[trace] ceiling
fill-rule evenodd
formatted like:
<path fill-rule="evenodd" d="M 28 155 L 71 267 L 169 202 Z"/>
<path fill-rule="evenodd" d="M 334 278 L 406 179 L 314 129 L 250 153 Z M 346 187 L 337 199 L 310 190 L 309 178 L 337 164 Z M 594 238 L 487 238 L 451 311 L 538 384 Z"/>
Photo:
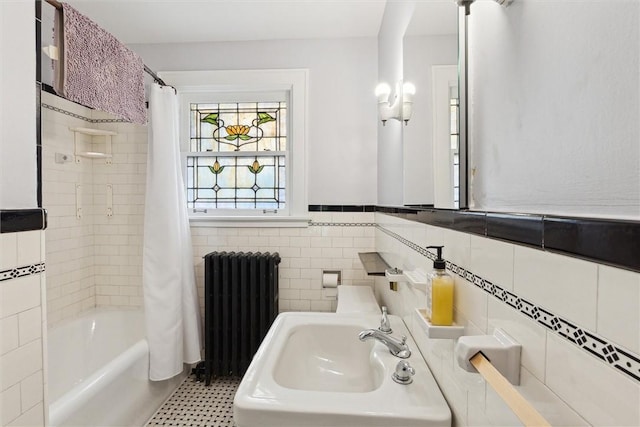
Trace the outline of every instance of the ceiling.
<path fill-rule="evenodd" d="M 360 37 L 377 37 L 387 0 L 65 0 L 72 6 L 110 32 L 124 44 L 202 42 Z M 416 35 L 455 34 L 457 22 L 455 16 L 456 5 L 452 0 L 416 0 L 416 9 L 407 34 Z M 43 12 L 53 14 L 52 8 Z"/>
<path fill-rule="evenodd" d="M 125 44 L 146 43 L 165 43 L 291 39 L 336 38 L 349 37 L 376 37 L 386 5 L 386 0 L 67 0 L 72 6 L 110 32 Z"/>
<path fill-rule="evenodd" d="M 415 7 L 409 24 L 405 34 L 412 36 L 456 35 L 458 22 L 458 7 L 455 2 L 448 0 L 444 1 L 440 0 L 423 0 L 421 1 L 416 1 Z"/>

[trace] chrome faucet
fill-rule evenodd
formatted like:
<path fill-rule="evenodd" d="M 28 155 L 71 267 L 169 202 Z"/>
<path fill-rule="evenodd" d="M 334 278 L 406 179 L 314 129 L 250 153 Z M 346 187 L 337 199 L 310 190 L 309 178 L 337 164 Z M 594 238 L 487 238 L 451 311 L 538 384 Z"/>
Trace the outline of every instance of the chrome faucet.
<path fill-rule="evenodd" d="M 392 333 L 392 328 L 391 330 L 390 324 L 387 313 L 387 308 L 386 306 L 382 306 L 382 314 L 381 323 L 378 329 L 380 331 L 386 334 L 388 334 Z"/>
<path fill-rule="evenodd" d="M 406 343 L 406 336 L 403 336 L 399 339 L 395 338 L 376 329 L 367 329 L 359 333 L 359 338 L 362 342 L 373 338 L 387 346 L 391 354 L 400 358 L 409 358 L 411 354 L 411 351 Z"/>

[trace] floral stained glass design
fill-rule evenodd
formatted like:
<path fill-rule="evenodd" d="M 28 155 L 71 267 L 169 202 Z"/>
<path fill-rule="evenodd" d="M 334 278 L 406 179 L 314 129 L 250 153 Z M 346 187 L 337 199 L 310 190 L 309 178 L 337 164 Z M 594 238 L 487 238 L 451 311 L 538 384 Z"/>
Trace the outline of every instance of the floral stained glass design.
<path fill-rule="evenodd" d="M 285 102 L 253 102 L 206 104 L 191 104 L 190 113 L 190 154 L 187 158 L 187 195 L 188 207 L 194 209 L 253 209 L 276 210 L 285 208 L 286 199 L 287 125 L 287 111 Z"/>

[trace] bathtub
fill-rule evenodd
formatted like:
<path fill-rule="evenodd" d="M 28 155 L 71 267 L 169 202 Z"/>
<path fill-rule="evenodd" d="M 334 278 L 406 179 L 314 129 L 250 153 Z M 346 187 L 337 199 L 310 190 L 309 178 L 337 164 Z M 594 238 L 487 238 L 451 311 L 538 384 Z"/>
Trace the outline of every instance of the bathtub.
<path fill-rule="evenodd" d="M 185 369 L 183 374 L 166 381 L 152 382 L 148 380 L 148 345 L 145 338 L 143 313 L 139 311 L 95 309 L 51 328 L 48 333 L 48 370 L 49 426 L 142 426 L 164 402 L 189 372 Z"/>

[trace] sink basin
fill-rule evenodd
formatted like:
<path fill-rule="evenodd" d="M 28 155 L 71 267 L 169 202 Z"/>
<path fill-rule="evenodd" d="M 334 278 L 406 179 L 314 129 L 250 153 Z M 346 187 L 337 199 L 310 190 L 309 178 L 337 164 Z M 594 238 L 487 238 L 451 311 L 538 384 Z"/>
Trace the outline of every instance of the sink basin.
<path fill-rule="evenodd" d="M 360 342 L 357 337 L 362 328 L 351 325 L 308 324 L 310 325 L 299 325 L 291 329 L 275 367 L 273 377 L 276 383 L 285 388 L 304 390 L 350 392 L 368 392 L 376 389 L 381 385 L 384 367 L 380 360 L 369 360 L 374 341 Z"/>
<path fill-rule="evenodd" d="M 412 384 L 404 385 L 395 383 L 391 377 L 400 359 L 390 354 L 386 346 L 374 340 L 362 342 L 358 340 L 358 332 L 379 326 L 379 316 L 325 313 L 282 313 L 275 321 L 256 354 L 239 387 L 234 400 L 234 421 L 238 427 L 363 426 L 423 426 L 450 427 L 451 413 L 433 377 L 401 319 L 396 316 L 389 316 L 394 336 L 407 335 L 407 344 L 414 352 L 408 359 L 415 371 Z"/>

